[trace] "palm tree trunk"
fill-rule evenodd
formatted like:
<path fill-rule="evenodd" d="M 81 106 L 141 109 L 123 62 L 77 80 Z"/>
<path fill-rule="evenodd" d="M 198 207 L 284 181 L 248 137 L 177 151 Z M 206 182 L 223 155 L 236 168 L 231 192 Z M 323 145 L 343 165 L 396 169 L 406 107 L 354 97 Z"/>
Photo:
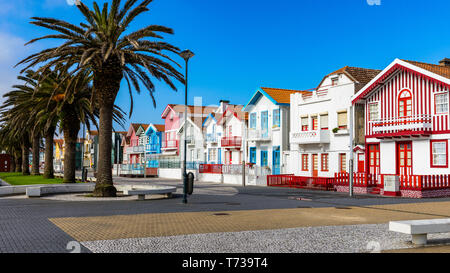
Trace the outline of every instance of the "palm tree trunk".
<path fill-rule="evenodd" d="M 44 178 L 47 179 L 53 179 L 54 177 L 54 170 L 53 161 L 54 157 L 53 152 L 54 139 L 54 135 L 56 128 L 53 126 L 46 131 L 45 136 L 45 156 L 44 161 L 45 159 L 44 168 Z"/>
<path fill-rule="evenodd" d="M 108 106 L 104 106 L 100 108 L 99 137 L 98 153 L 97 176 L 97 181 L 96 186 L 94 192 L 94 196 L 101 196 L 103 197 L 116 196 L 116 190 L 113 185 L 112 174 L 111 155 L 112 141 L 112 116 L 113 106 L 112 105 Z"/>
<path fill-rule="evenodd" d="M 40 145 L 40 137 L 39 133 L 35 133 L 33 136 L 32 151 L 32 169 L 31 174 L 34 175 L 40 175 L 39 166 L 40 161 L 39 163 Z"/>
<path fill-rule="evenodd" d="M 16 168 L 16 159 L 14 155 L 11 155 L 11 162 L 10 169 L 7 171 L 11 172 L 14 172 Z"/>
<path fill-rule="evenodd" d="M 22 172 L 22 156 L 20 151 L 16 151 L 15 154 L 15 168 L 14 172 Z"/>
<path fill-rule="evenodd" d="M 80 128 L 79 121 L 76 116 L 66 113 L 63 123 L 64 125 L 63 131 L 64 135 L 64 176 L 63 183 L 75 183 L 76 167 L 76 146 L 78 134 Z"/>
<path fill-rule="evenodd" d="M 112 129 L 114 101 L 120 88 L 120 82 L 123 76 L 120 67 L 120 61 L 116 58 L 110 58 L 107 64 L 102 67 L 102 71 L 95 71 L 93 84 L 97 94 L 97 99 L 99 106 L 99 145 L 98 154 L 97 179 L 93 195 L 99 197 L 115 197 L 117 191 L 113 184 L 112 175 L 112 163 L 111 159 L 112 143 Z"/>
<path fill-rule="evenodd" d="M 22 175 L 30 175 L 29 160 L 29 147 L 28 143 L 23 143 L 21 144 L 22 154 Z M 26 142 L 28 142 L 27 139 Z"/>

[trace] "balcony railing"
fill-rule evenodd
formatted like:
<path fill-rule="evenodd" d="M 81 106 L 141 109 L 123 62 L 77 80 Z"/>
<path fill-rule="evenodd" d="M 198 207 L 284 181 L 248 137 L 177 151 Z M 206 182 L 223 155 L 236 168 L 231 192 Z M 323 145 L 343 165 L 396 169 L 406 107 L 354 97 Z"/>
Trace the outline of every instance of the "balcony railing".
<path fill-rule="evenodd" d="M 432 127 L 432 115 L 415 115 L 413 116 L 403 117 L 389 118 L 370 121 L 369 122 L 372 126 L 373 132 L 377 134 L 388 133 L 396 133 L 404 131 L 417 131 L 424 132 L 431 131 Z"/>
<path fill-rule="evenodd" d="M 138 145 L 140 146 L 135 146 L 127 147 L 126 152 L 127 154 L 131 154 L 144 153 L 145 148 L 144 145 Z"/>
<path fill-rule="evenodd" d="M 248 140 L 255 141 L 270 141 L 272 138 L 272 134 L 271 130 L 266 129 L 266 130 L 249 129 L 248 132 Z"/>
<path fill-rule="evenodd" d="M 291 143 L 304 144 L 325 143 L 329 143 L 330 141 L 330 131 L 328 130 L 316 130 L 312 131 L 290 132 L 290 141 Z"/>
<path fill-rule="evenodd" d="M 223 137 L 221 140 L 221 146 L 224 147 L 240 147 L 242 143 L 242 137 L 238 136 L 234 136 L 232 137 Z"/>
<path fill-rule="evenodd" d="M 178 140 L 168 140 L 170 141 L 166 141 L 162 143 L 162 149 L 174 149 L 178 148 Z"/>

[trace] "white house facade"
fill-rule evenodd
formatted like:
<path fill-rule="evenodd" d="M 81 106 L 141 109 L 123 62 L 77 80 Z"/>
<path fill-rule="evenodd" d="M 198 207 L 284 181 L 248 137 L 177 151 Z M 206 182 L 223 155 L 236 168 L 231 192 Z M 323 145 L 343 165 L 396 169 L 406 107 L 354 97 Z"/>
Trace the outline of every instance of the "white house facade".
<path fill-rule="evenodd" d="M 351 98 L 360 88 L 378 74 L 380 70 L 351 67 L 346 66 L 325 76 L 317 88 L 310 92 L 296 93 L 291 94 L 290 107 L 290 150 L 285 153 L 287 161 L 286 173 L 309 177 L 334 177 L 336 173 L 350 172 L 348 163 L 350 156 L 350 128 L 353 128 L 354 142 L 356 146 L 354 150 L 354 157 L 357 162 L 360 151 L 364 151 L 363 119 L 365 115 L 358 109 L 353 110 L 353 127 L 349 126 L 350 116 Z M 365 165 L 354 164 L 354 171 L 365 171 L 357 168 Z M 364 156 L 358 159 L 364 160 Z"/>
<path fill-rule="evenodd" d="M 290 95 L 302 91 L 262 87 L 257 90 L 245 107 L 244 111 L 248 112 L 247 150 L 247 162 L 252 163 L 267 169 L 273 174 L 277 174 L 284 173 L 285 167 L 284 165 L 285 161 L 282 157 L 283 152 L 289 150 L 289 115 Z"/>

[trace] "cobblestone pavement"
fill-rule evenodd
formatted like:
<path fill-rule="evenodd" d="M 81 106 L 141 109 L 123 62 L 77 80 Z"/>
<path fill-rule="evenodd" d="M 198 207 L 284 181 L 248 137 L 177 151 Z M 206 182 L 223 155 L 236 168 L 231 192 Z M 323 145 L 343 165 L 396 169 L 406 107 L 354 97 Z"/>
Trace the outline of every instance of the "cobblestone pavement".
<path fill-rule="evenodd" d="M 136 200 L 87 202 L 61 201 L 15 197 L 0 198 L 0 252 L 69 252 L 67 245 L 70 241 L 77 240 L 94 241 L 112 239 L 104 235 L 111 230 L 103 220 L 108 219 L 119 219 L 113 223 L 117 228 L 111 229 L 122 239 L 144 237 L 151 237 L 218 232 L 237 232 L 263 229 L 264 230 L 324 225 L 346 225 L 380 223 L 386 223 L 390 218 L 372 222 L 362 219 L 371 214 L 400 215 L 406 219 L 417 219 L 450 217 L 449 199 L 424 199 L 420 200 L 359 195 L 352 198 L 342 193 L 309 191 L 297 189 L 257 187 L 253 186 L 244 187 L 210 183 L 196 182 L 194 195 L 190 196 L 187 204 L 181 204 L 182 183 L 177 180 L 115 178 L 115 183 L 147 183 L 177 186 L 177 192 L 172 199 L 140 201 Z M 87 234 L 77 234 L 70 230 L 75 226 L 83 223 L 82 232 L 92 229 L 88 221 L 97 221 L 97 227 L 101 236 L 97 237 Z M 164 220 L 158 227 L 160 232 L 149 233 L 144 224 L 139 228 L 139 224 L 151 220 L 152 225 L 157 225 L 154 216 Z M 206 218 L 225 223 L 216 225 L 207 225 Z M 191 217 L 194 224 L 189 226 L 179 220 Z M 232 216 L 211 216 L 213 212 L 228 213 Z M 305 219 L 321 215 L 321 220 L 314 224 L 312 220 Z M 127 225 L 121 226 L 120 218 L 130 220 Z M 176 230 L 184 226 L 180 231 L 168 234 L 166 230 Z M 81 252 L 90 252 L 88 248 L 81 246 Z M 226 220 L 226 217 L 236 217 L 234 221 Z M 228 225 L 234 226 L 234 228 L 223 228 Z M 317 215 L 315 210 L 324 211 Z M 377 207 L 369 209 L 365 206 Z M 248 221 L 244 222 L 247 214 Z M 260 224 L 267 223 L 265 227 Z"/>

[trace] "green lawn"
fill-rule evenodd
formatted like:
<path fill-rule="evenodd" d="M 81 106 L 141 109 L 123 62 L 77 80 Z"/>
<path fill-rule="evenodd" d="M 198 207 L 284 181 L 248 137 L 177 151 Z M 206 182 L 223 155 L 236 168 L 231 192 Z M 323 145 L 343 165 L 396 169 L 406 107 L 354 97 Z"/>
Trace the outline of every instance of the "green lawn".
<path fill-rule="evenodd" d="M 24 176 L 20 173 L 0 173 L 0 179 L 12 185 L 24 185 L 45 184 L 57 184 L 62 183 L 63 179 L 61 178 L 48 179 L 44 179 L 43 176 L 34 176 L 30 175 L 28 176 Z"/>

